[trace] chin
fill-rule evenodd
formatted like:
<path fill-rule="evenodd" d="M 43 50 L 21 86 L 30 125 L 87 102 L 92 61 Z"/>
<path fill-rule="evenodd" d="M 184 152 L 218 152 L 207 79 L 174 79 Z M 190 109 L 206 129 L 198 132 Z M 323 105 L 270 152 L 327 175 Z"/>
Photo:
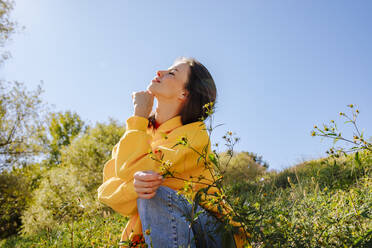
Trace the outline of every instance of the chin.
<path fill-rule="evenodd" d="M 147 88 L 148 91 L 152 93 L 150 94 L 154 94 L 152 95 L 157 96 L 158 94 L 156 93 L 158 93 L 156 89 L 155 90 L 152 84 L 150 84 Z"/>

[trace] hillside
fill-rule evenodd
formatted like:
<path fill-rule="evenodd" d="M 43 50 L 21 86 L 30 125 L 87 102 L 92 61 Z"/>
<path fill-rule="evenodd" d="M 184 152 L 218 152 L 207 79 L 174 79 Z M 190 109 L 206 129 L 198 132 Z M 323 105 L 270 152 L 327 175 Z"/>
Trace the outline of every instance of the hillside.
<path fill-rule="evenodd" d="M 230 182 L 227 186 L 229 197 L 239 197 L 239 204 L 246 212 L 246 219 L 250 220 L 247 224 L 250 229 L 250 237 L 253 247 L 368 247 L 371 243 L 371 236 L 372 224 L 371 220 L 372 198 L 372 155 L 370 151 L 358 152 L 358 157 L 353 154 L 335 159 L 329 158 L 307 161 L 279 172 L 266 172 L 253 179 Z M 105 208 L 93 214 L 89 213 L 82 213 L 76 220 L 57 225 L 32 235 L 14 236 L 1 241 L 1 247 L 116 247 L 127 219 Z"/>

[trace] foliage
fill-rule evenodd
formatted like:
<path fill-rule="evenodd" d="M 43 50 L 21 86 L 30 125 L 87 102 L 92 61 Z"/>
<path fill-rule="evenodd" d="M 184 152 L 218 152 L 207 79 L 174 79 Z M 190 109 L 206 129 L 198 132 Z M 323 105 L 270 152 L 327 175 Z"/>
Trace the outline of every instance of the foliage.
<path fill-rule="evenodd" d="M 10 57 L 10 53 L 6 51 L 3 50 L 4 47 L 7 41 L 9 41 L 12 35 L 17 31 L 19 27 L 17 22 L 11 19 L 10 15 L 14 7 L 15 2 L 11 0 L 0 0 L 0 54 L 0 66 L 2 65 L 4 61 Z"/>
<path fill-rule="evenodd" d="M 75 168 L 68 166 L 70 167 L 58 168 L 54 168 L 48 171 L 42 180 L 38 189 L 33 192 L 33 197 L 31 205 L 26 209 L 22 217 L 22 234 L 30 234 L 35 233 L 40 230 L 50 229 L 54 226 L 63 222 L 71 222 L 80 217 L 86 211 L 89 213 L 97 208 L 95 203 L 86 189 L 80 182 L 78 172 Z"/>
<path fill-rule="evenodd" d="M 80 137 L 76 139 L 68 146 L 61 150 L 61 159 L 62 163 L 76 167 L 79 171 L 79 179 L 82 183 L 94 197 L 96 197 L 97 189 L 103 180 L 102 175 L 103 164 L 110 159 L 113 146 L 118 143 L 125 131 L 124 125 L 115 120 L 110 118 L 108 124 L 97 122 L 95 127 L 88 127 L 85 133 Z"/>
<path fill-rule="evenodd" d="M 76 138 L 80 133 L 85 133 L 87 128 L 77 113 L 71 113 L 71 111 L 67 111 L 64 113 L 60 112 L 56 113 L 53 112 L 48 115 L 47 122 L 47 128 L 49 132 L 42 136 L 41 136 L 47 148 L 48 158 L 48 162 L 49 166 L 57 165 L 61 163 L 61 149 L 71 144 L 72 140 Z"/>
<path fill-rule="evenodd" d="M 231 160 L 229 155 L 226 152 L 220 153 L 218 155 L 220 159 L 220 167 L 221 173 L 224 178 L 223 182 L 226 184 L 232 184 L 238 182 L 250 181 L 254 180 L 258 177 L 265 175 L 266 168 L 255 161 L 253 156 L 248 152 L 243 151 L 234 155 Z"/>
<path fill-rule="evenodd" d="M 222 165 L 222 159 L 214 150 L 212 154 L 208 153 L 208 143 L 202 152 L 195 150 L 183 136 L 175 146 L 179 145 L 187 147 L 198 153 L 199 158 L 210 172 L 213 179 L 210 183 L 203 183 L 207 186 L 194 193 L 191 185 L 202 180 L 202 178 L 186 180 L 182 178 L 175 177 L 171 170 L 171 163 L 162 159 L 157 159 L 165 172 L 163 176 L 185 181 L 184 188 L 179 191 L 186 196 L 193 207 L 201 202 L 201 194 L 207 195 L 208 203 L 201 206 L 207 210 L 206 206 L 215 206 L 218 211 L 221 220 L 225 225 L 225 229 L 221 229 L 222 234 L 232 229 L 235 233 L 242 229 L 247 242 L 244 246 L 261 247 L 315 247 L 324 246 L 339 247 L 344 245 L 351 246 L 370 244 L 372 227 L 371 220 L 371 190 L 372 186 L 371 175 L 371 156 L 370 145 L 360 138 L 360 147 L 352 147 L 358 151 L 350 156 L 346 153 L 341 156 L 327 158 L 308 168 L 298 168 L 294 169 L 295 182 L 288 176 L 286 185 L 282 183 L 283 175 L 289 175 L 293 172 L 288 170 L 278 174 L 274 173 L 265 173 L 260 180 L 252 176 L 251 180 L 240 180 L 236 183 L 224 184 L 226 170 L 234 155 L 233 149 L 235 144 L 239 139 L 233 136 L 232 132 L 228 132 L 223 138 L 226 140 L 227 152 L 226 165 Z M 193 212 L 188 218 L 191 224 L 198 218 L 199 212 Z M 205 106 L 211 115 L 213 112 L 213 103 Z M 211 194 L 207 191 L 212 187 L 218 188 L 217 193 Z M 297 169 L 303 172 L 303 182 L 298 173 Z M 210 133 L 213 129 L 211 122 L 207 129 Z M 341 174 L 341 178 L 336 178 L 337 173 Z M 339 171 L 340 167 L 346 170 Z M 215 169 L 212 173 L 211 166 Z M 238 172 L 232 176 L 238 176 Z"/>
<path fill-rule="evenodd" d="M 61 154 L 61 164 L 47 171 L 43 177 L 39 186 L 33 193 L 32 201 L 25 211 L 22 217 L 22 234 L 31 234 L 50 229 L 54 226 L 66 222 L 71 223 L 71 228 L 76 220 L 82 218 L 83 214 L 88 215 L 93 215 L 104 206 L 96 200 L 96 189 L 102 181 L 102 164 L 110 157 L 110 153 L 113 146 L 120 138 L 124 131 L 123 127 L 119 127 L 116 121 L 112 120 L 108 125 L 98 123 L 95 128 L 88 128 L 87 132 L 79 138 L 73 140 L 70 145 L 62 149 Z"/>
<path fill-rule="evenodd" d="M 43 123 L 45 107 L 41 102 L 40 95 L 42 91 L 40 84 L 35 92 L 26 91 L 23 83 L 15 82 L 5 82 L 0 80 L 0 170 L 4 169 L 8 169 L 14 166 L 20 166 L 35 162 L 35 158 L 43 152 L 43 147 L 39 138 L 44 128 Z"/>
<path fill-rule="evenodd" d="M 278 173 L 274 172 L 267 173 L 262 179 L 255 182 L 241 182 L 229 187 L 227 194 L 237 199 L 242 209 L 246 214 L 245 219 L 251 235 L 251 243 L 253 247 L 339 247 L 343 245 L 350 247 L 359 242 L 369 243 L 368 234 L 372 227 L 371 222 L 371 190 L 372 186 L 371 175 L 372 154 L 366 150 L 361 157 L 361 167 L 358 173 L 351 169 L 356 162 L 351 154 L 333 161 L 328 158 L 308 162 Z M 355 220 L 360 222 L 356 225 Z M 333 176 L 329 175 L 338 172 Z M 336 177 L 341 174 L 341 178 Z M 286 185 L 282 182 L 286 180 Z"/>
<path fill-rule="evenodd" d="M 353 104 L 346 105 L 352 110 L 352 118 L 343 112 L 340 112 L 339 115 L 347 119 L 344 124 L 348 123 L 352 124 L 355 130 L 353 134 L 353 138 L 347 138 L 343 137 L 341 132 L 338 131 L 337 125 L 334 120 L 331 120 L 329 125 L 323 124 L 323 129 L 318 128 L 318 126 L 314 126 L 315 132 L 314 129 L 311 133 L 312 136 L 317 136 L 329 138 L 333 139 L 333 145 L 340 140 L 353 145 L 348 151 L 342 147 L 336 148 L 332 147 L 326 152 L 333 157 L 337 157 L 341 154 L 344 154 L 356 151 L 363 150 L 368 150 L 372 152 L 372 143 L 367 141 L 364 135 L 364 131 L 360 131 L 356 123 L 357 118 L 360 112 L 358 109 L 354 109 L 355 105 Z M 355 155 L 356 156 L 358 155 L 358 151 Z"/>
<path fill-rule="evenodd" d="M 70 223 L 63 223 L 50 229 L 42 230 L 33 235 L 14 236 L 0 241 L 0 247 L 7 248 L 25 248 L 48 247 L 118 247 L 122 230 L 127 223 L 128 219 L 117 213 L 113 213 L 108 210 L 104 210 L 97 212 L 95 216 L 82 215 L 82 217 L 74 223 L 73 230 Z"/>
<path fill-rule="evenodd" d="M 288 181 L 288 177 L 291 182 L 298 184 L 301 180 L 302 184 L 307 184 L 311 183 L 311 178 L 316 178 L 317 181 L 320 187 L 322 187 L 346 189 L 357 182 L 360 178 L 367 177 L 370 170 L 368 166 L 372 164 L 372 158 L 368 152 L 365 151 L 360 153 L 360 161 L 363 161 L 364 166 L 358 163 L 355 159 L 354 155 L 343 156 L 338 158 L 335 160 L 331 157 L 315 160 L 308 161 L 284 170 L 279 173 L 274 171 L 270 173 L 273 181 L 270 187 L 277 188 L 285 188 L 290 187 L 290 183 Z"/>
<path fill-rule="evenodd" d="M 21 216 L 24 209 L 25 209 L 31 198 L 31 192 L 38 187 L 43 171 L 38 164 L 31 164 L 21 168 L 13 168 L 11 171 L 5 170 L 0 174 L 0 205 L 2 206 L 0 210 L 0 221 L 1 239 L 12 234 L 16 234 L 20 229 L 21 223 Z"/>
<path fill-rule="evenodd" d="M 225 224 L 223 231 L 236 230 L 228 223 L 231 218 L 242 226 L 250 246 L 255 247 L 370 247 L 372 243 L 371 205 L 372 201 L 372 153 L 367 149 L 360 149 L 325 158 L 305 162 L 279 172 L 266 170 L 262 163 L 254 160 L 254 154 L 243 152 L 234 154 L 233 147 L 238 140 L 231 132 L 227 132 L 224 138 L 227 146 L 227 152 L 207 154 L 206 149 L 200 154 L 200 160 L 204 161 L 207 167 L 212 165 L 216 172 L 212 185 L 220 189 L 211 204 L 219 206 L 223 202 L 229 204 L 232 211 L 221 219 Z M 95 128 L 89 128 L 83 135 L 72 140 L 70 144 L 61 149 L 61 164 L 49 170 L 41 180 L 33 179 L 35 189 L 31 203 L 24 214 L 26 225 L 22 236 L 16 236 L 0 241 L 1 247 L 117 247 L 120 239 L 120 233 L 127 220 L 118 214 L 112 214 L 111 210 L 95 203 L 95 190 L 102 180 L 102 163 L 110 157 L 111 149 L 117 142 L 125 131 L 114 121 L 108 125 L 97 124 Z M 187 196 L 192 189 L 190 182 L 186 181 L 184 189 Z M 186 146 L 192 149 L 187 140 L 181 138 L 178 145 Z M 192 192 L 196 195 L 193 201 L 194 205 L 199 203 L 198 192 Z M 192 224 L 197 218 L 199 213 L 194 212 L 190 220 Z M 164 161 L 165 170 L 169 169 L 170 164 Z M 238 177 L 244 173 L 249 178 Z M 170 170 L 167 176 L 173 176 Z"/>

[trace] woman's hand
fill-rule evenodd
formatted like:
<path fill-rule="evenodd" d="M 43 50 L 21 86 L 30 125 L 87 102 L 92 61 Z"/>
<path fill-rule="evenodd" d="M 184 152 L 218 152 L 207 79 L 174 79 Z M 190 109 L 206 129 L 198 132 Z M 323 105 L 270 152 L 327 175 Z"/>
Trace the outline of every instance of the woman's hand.
<path fill-rule="evenodd" d="M 135 190 L 140 198 L 149 199 L 155 196 L 156 192 L 156 191 L 163 181 L 163 179 L 162 175 L 150 170 L 151 171 L 137 171 L 134 175 L 134 186 Z"/>
<path fill-rule="evenodd" d="M 134 106 L 134 115 L 136 116 L 140 116 L 146 118 L 148 118 L 151 112 L 153 106 L 154 96 L 148 91 L 140 91 L 136 92 L 133 92 L 132 94 L 132 98 Z"/>

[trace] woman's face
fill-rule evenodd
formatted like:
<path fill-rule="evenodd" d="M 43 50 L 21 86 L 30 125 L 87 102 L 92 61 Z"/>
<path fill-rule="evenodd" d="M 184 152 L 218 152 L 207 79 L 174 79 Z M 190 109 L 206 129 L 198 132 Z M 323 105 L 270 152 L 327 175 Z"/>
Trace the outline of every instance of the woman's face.
<path fill-rule="evenodd" d="M 166 70 L 157 71 L 157 76 L 152 80 L 150 84 L 147 88 L 157 99 L 169 99 L 178 100 L 182 101 L 182 100 L 186 99 L 187 93 L 184 87 L 186 82 L 188 78 L 188 75 L 190 68 L 188 64 L 184 62 L 178 62 Z"/>

